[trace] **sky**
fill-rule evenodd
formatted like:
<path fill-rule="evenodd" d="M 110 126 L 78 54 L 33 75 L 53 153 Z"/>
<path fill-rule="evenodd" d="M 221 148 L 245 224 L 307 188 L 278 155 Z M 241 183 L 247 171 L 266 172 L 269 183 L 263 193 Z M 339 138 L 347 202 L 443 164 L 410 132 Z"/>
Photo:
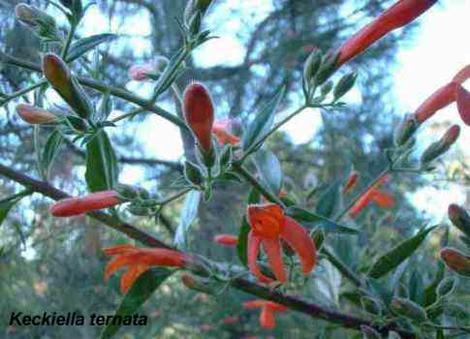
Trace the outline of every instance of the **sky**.
<path fill-rule="evenodd" d="M 412 39 L 401 44 L 393 72 L 394 76 L 391 96 L 397 112 L 411 112 L 436 89 L 448 82 L 459 69 L 470 62 L 470 45 L 468 41 L 470 5 L 470 0 L 441 1 L 418 19 L 420 25 L 416 29 Z M 193 53 L 199 66 L 234 65 L 240 63 L 244 55 L 244 47 L 241 41 L 248 32 L 246 30 L 247 22 L 254 24 L 264 18 L 272 9 L 271 0 L 253 0 L 247 1 L 229 0 L 222 3 L 218 13 L 210 13 L 205 23 L 209 27 L 215 27 L 213 34 L 220 37 L 206 43 Z M 183 152 L 178 128 L 156 115 L 148 115 L 146 122 L 140 125 L 136 136 L 145 147 L 148 156 L 168 160 L 180 160 Z M 112 32 L 136 35 L 127 42 L 134 45 L 137 51 L 145 51 L 149 45 L 145 38 L 151 31 L 148 21 L 140 15 L 127 17 L 124 22 L 116 21 L 109 22 L 100 14 L 98 9 L 92 7 L 87 14 L 86 20 L 94 25 L 83 25 L 82 34 L 87 35 L 96 34 L 96 27 L 101 27 Z M 457 185 L 449 185 L 444 193 L 441 189 L 431 186 L 409 197 L 419 209 L 431 210 L 437 219 L 444 217 L 445 207 L 451 202 L 464 203 L 463 189 Z M 316 128 L 321 126 L 320 115 L 308 108 L 284 126 L 282 130 L 288 133 L 294 143 L 305 143 L 312 139 Z M 126 166 L 121 174 L 121 181 L 131 184 L 141 178 L 144 170 L 135 166 Z M 460 123 L 455 105 L 451 105 L 438 114 L 436 121 Z M 419 136 L 424 146 L 436 138 L 436 130 L 427 128 Z M 131 81 L 127 85 L 128 89 L 144 95 L 150 88 Z M 470 134 L 467 127 L 463 132 L 457 146 L 463 149 L 470 141 Z M 351 92 L 349 99 L 354 101 L 354 91 Z M 167 107 L 162 103 L 163 107 L 173 112 L 173 107 Z M 222 23 L 218 14 L 224 15 Z M 347 7 L 346 12 L 355 9 Z M 219 25 L 210 25 L 215 21 Z M 115 116 L 123 112 L 114 112 Z"/>

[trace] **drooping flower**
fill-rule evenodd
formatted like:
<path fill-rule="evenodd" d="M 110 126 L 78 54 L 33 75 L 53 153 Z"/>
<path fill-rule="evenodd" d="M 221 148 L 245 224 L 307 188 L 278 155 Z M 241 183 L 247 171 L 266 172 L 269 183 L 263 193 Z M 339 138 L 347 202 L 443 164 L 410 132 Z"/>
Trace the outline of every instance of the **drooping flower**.
<path fill-rule="evenodd" d="M 259 321 L 261 327 L 267 329 L 271 329 L 275 328 L 276 324 L 275 317 L 275 313 L 284 312 L 289 309 L 285 306 L 271 301 L 263 300 L 254 300 L 243 303 L 244 308 L 249 309 L 261 308 L 261 311 Z"/>
<path fill-rule="evenodd" d="M 448 247 L 441 249 L 440 254 L 441 259 L 443 260 L 447 267 L 448 267 L 457 273 L 461 275 L 470 277 L 470 256 L 464 254 L 453 248 Z"/>
<path fill-rule="evenodd" d="M 194 135 L 200 146 L 204 151 L 209 152 L 212 146 L 211 136 L 211 132 L 214 121 L 214 110 L 211 97 L 207 89 L 200 83 L 195 82 L 186 87 L 183 96 L 183 111 L 185 119 L 187 123 Z"/>
<path fill-rule="evenodd" d="M 470 94 L 462 85 L 470 76 L 470 65 L 467 65 L 456 74 L 452 80 L 452 81 L 438 89 L 422 103 L 414 113 L 414 117 L 418 123 L 422 123 L 430 118 L 438 111 L 456 101 L 458 110 L 462 120 L 465 124 L 470 125 Z"/>
<path fill-rule="evenodd" d="M 366 207 L 372 202 L 378 205 L 379 207 L 387 209 L 391 208 L 395 205 L 395 201 L 394 197 L 390 194 L 386 192 L 379 190 L 378 187 L 383 184 L 384 184 L 388 177 L 382 177 L 377 183 L 363 194 L 349 210 L 349 215 L 354 218 L 358 216 L 363 210 Z"/>
<path fill-rule="evenodd" d="M 281 239 L 285 241 L 297 254 L 299 258 L 303 273 L 306 275 L 310 273 L 314 267 L 316 262 L 316 249 L 315 245 L 305 229 L 295 220 L 285 215 L 280 205 L 269 203 L 257 205 L 249 205 L 247 210 L 248 220 L 251 230 L 248 236 L 248 264 L 250 271 L 262 282 L 267 284 L 274 281 L 260 272 L 257 262 L 257 258 L 261 244 L 266 252 L 269 265 L 276 278 L 279 282 L 284 283 L 287 279 L 284 267 L 281 248 Z"/>
<path fill-rule="evenodd" d="M 355 171 L 352 171 L 349 176 L 343 188 L 343 194 L 347 194 L 356 186 L 359 175 L 359 173 Z"/>
<path fill-rule="evenodd" d="M 56 217 L 66 217 L 79 215 L 97 210 L 111 207 L 123 203 L 124 201 L 120 199 L 118 193 L 112 189 L 107 191 L 103 191 L 92 193 L 82 197 L 76 197 L 63 199 L 55 203 L 50 209 L 51 214 Z"/>
<path fill-rule="evenodd" d="M 225 246 L 232 247 L 236 246 L 238 242 L 238 237 L 234 235 L 226 234 L 219 234 L 214 237 L 213 241 L 217 243 Z"/>
<path fill-rule="evenodd" d="M 212 132 L 216 137 L 219 143 L 219 144 L 223 145 L 228 144 L 235 145 L 239 143 L 240 139 L 240 138 L 230 133 L 229 130 L 231 126 L 232 122 L 230 119 L 220 119 L 215 121 L 213 126 L 212 128 Z"/>
<path fill-rule="evenodd" d="M 46 124 L 56 122 L 57 118 L 54 114 L 40 107 L 35 106 L 27 104 L 19 104 L 16 106 L 16 110 L 21 119 L 30 124 Z"/>
<path fill-rule="evenodd" d="M 104 275 L 106 281 L 114 272 L 123 267 L 127 267 L 127 271 L 122 275 L 120 287 L 122 293 L 126 293 L 128 290 L 138 278 L 142 274 L 152 267 L 156 266 L 173 267 L 183 267 L 190 262 L 190 257 L 183 253 L 168 249 L 160 248 L 138 248 L 129 244 L 123 244 L 110 247 L 104 249 L 104 253 L 108 256 L 113 257 L 106 267 Z"/>
<path fill-rule="evenodd" d="M 351 59 L 360 54 L 371 45 L 384 36 L 392 31 L 408 24 L 417 18 L 435 4 L 438 0 L 400 0 L 379 15 L 376 19 L 371 22 L 350 38 L 339 48 L 337 63 L 337 68 Z"/>

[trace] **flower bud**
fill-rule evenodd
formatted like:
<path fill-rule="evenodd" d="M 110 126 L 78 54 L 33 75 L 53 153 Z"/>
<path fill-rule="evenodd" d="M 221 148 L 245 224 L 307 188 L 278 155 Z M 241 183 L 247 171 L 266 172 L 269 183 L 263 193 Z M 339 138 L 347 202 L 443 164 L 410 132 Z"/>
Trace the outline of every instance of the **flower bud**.
<path fill-rule="evenodd" d="M 212 150 L 212 143 L 211 132 L 214 121 L 214 110 L 211 97 L 206 88 L 201 83 L 195 82 L 186 87 L 183 96 L 183 111 L 185 119 L 194 136 L 203 152 L 208 153 Z"/>
<path fill-rule="evenodd" d="M 432 161 L 443 154 L 449 150 L 449 149 L 455 142 L 458 138 L 460 133 L 460 126 L 456 125 L 451 126 L 440 140 L 430 145 L 424 152 L 421 157 L 421 163 L 426 164 Z"/>
<path fill-rule="evenodd" d="M 465 276 L 470 277 L 470 257 L 461 253 L 457 250 L 452 248 L 443 248 L 440 252 L 440 256 L 442 260 L 443 260 L 447 267 L 459 274 Z"/>
<path fill-rule="evenodd" d="M 465 209 L 455 204 L 451 204 L 448 208 L 448 216 L 454 226 L 456 227 L 466 235 L 470 237 L 470 216 Z"/>
<path fill-rule="evenodd" d="M 337 62 L 336 62 L 338 55 L 326 54 L 323 58 L 317 74 L 316 73 L 315 82 L 318 86 L 322 84 L 329 79 L 332 74 L 336 71 L 337 67 Z"/>
<path fill-rule="evenodd" d="M 204 180 L 204 178 L 199 167 L 191 162 L 187 161 L 186 161 L 184 165 L 184 175 L 187 181 L 197 186 L 202 184 Z"/>
<path fill-rule="evenodd" d="M 352 171 L 349 176 L 345 185 L 344 186 L 343 190 L 343 194 L 348 194 L 356 185 L 358 180 L 359 174 L 359 173 L 355 171 Z"/>
<path fill-rule="evenodd" d="M 395 133 L 394 139 L 396 147 L 397 146 L 401 146 L 406 144 L 414 134 L 419 126 L 413 115 L 407 115 L 403 121 L 396 130 Z"/>
<path fill-rule="evenodd" d="M 95 192 L 83 197 L 76 197 L 64 199 L 57 202 L 50 208 L 50 213 L 56 217 L 66 217 L 79 215 L 97 210 L 115 206 L 123 202 L 120 200 L 116 191 L 111 190 L 107 191 Z"/>
<path fill-rule="evenodd" d="M 30 124 L 44 124 L 53 123 L 57 121 L 57 117 L 52 113 L 42 108 L 26 104 L 20 104 L 16 106 L 16 110 L 21 119 Z"/>
<path fill-rule="evenodd" d="M 214 237 L 213 241 L 219 244 L 230 247 L 237 246 L 238 241 L 238 237 L 234 235 L 226 234 L 219 234 L 215 236 Z"/>
<path fill-rule="evenodd" d="M 390 306 L 392 311 L 397 314 L 408 318 L 414 321 L 425 321 L 427 317 L 426 313 L 422 307 L 410 300 L 402 298 L 397 297 L 392 300 Z"/>
<path fill-rule="evenodd" d="M 43 59 L 42 69 L 44 75 L 52 86 L 74 111 L 82 118 L 86 119 L 91 115 L 93 108 L 83 89 L 78 82 L 72 75 L 66 63 L 58 56 L 52 53 L 47 53 Z"/>
<path fill-rule="evenodd" d="M 130 67 L 128 72 L 129 76 L 132 80 L 139 81 L 141 81 L 149 79 L 149 78 L 148 74 L 152 72 L 154 70 L 153 65 L 149 64 L 143 64 L 141 65 L 134 65 Z"/>
<path fill-rule="evenodd" d="M 188 288 L 196 291 L 208 294 L 213 294 L 213 288 L 210 287 L 209 282 L 205 280 L 186 273 L 185 273 L 181 275 L 181 280 L 184 285 Z"/>
<path fill-rule="evenodd" d="M 443 297 L 448 295 L 452 293 L 455 287 L 456 283 L 456 279 L 453 277 L 447 277 L 440 282 L 436 290 L 438 296 Z"/>
<path fill-rule="evenodd" d="M 321 64 L 322 58 L 322 53 L 321 51 L 317 49 L 310 54 L 305 62 L 303 70 L 303 77 L 307 84 L 310 84 L 310 82 L 315 76 L 318 71 Z"/>
<path fill-rule="evenodd" d="M 33 6 L 30 6 L 24 3 L 19 3 L 15 8 L 15 14 L 19 22 L 31 29 L 38 37 L 46 41 L 59 41 L 60 39 L 56 23 L 53 17 L 49 15 L 45 12 Z"/>
<path fill-rule="evenodd" d="M 334 99 L 334 100 L 338 100 L 339 99 L 347 93 L 354 85 L 357 78 L 357 74 L 354 72 L 346 74 L 342 77 L 336 85 L 333 93 Z"/>

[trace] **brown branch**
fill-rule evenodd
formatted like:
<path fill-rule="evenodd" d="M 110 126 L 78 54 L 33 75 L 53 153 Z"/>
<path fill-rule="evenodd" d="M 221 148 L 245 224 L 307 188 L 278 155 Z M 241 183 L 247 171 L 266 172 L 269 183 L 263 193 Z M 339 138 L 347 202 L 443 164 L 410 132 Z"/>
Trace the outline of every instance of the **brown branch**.
<path fill-rule="evenodd" d="M 338 324 L 344 327 L 359 330 L 362 325 L 371 327 L 384 334 L 391 330 L 395 331 L 400 334 L 402 338 L 413 338 L 417 337 L 413 333 L 400 329 L 394 324 L 390 324 L 384 327 L 380 327 L 371 321 L 366 319 L 353 316 L 332 310 L 322 306 L 307 302 L 299 298 L 281 293 L 267 288 L 242 278 L 236 278 L 230 281 L 231 286 L 235 288 L 257 297 L 274 301 L 287 306 L 291 309 L 311 316 L 319 319 Z M 89 216 L 116 230 L 125 234 L 131 238 L 139 241 L 150 247 L 158 247 L 171 248 L 171 247 L 152 236 L 137 228 L 132 225 L 122 222 L 110 215 L 102 212 L 89 213 Z M 4 176 L 16 182 L 29 188 L 35 192 L 40 193 L 55 200 L 57 200 L 69 197 L 69 195 L 46 182 L 37 180 L 26 175 L 18 172 L 6 166 L 0 164 L 0 175 Z M 206 272 L 206 266 L 197 264 L 193 268 L 195 273 Z M 215 267 L 220 267 L 221 264 L 209 262 L 204 260 Z"/>

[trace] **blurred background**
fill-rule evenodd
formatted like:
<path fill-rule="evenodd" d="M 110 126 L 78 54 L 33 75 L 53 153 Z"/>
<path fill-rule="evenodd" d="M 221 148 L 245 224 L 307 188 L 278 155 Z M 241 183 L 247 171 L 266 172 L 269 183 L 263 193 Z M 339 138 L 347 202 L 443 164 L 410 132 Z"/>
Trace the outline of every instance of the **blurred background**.
<path fill-rule="evenodd" d="M 345 177 L 353 168 L 361 174 L 360 185 L 364 185 L 384 168 L 383 150 L 391 146 L 393 129 L 405 114 L 411 112 L 435 90 L 449 81 L 457 71 L 470 62 L 470 45 L 466 39 L 470 28 L 470 2 L 465 0 L 440 1 L 413 24 L 388 36 L 341 70 L 340 74 L 353 70 L 359 73 L 357 85 L 344 99 L 348 108 L 340 111 L 305 110 L 271 138 L 267 146 L 281 159 L 285 178 L 284 189 L 294 196 L 303 196 Z M 289 89 L 278 118 L 298 107 L 302 100 L 301 77 L 304 60 L 314 48 L 332 49 L 395 1 L 323 0 L 214 0 L 204 24 L 218 39 L 211 40 L 198 49 L 186 63 L 187 69 L 177 83 L 182 88 L 194 79 L 204 82 L 212 93 L 218 118 L 236 119 L 242 126 L 283 83 Z M 101 329 L 93 327 L 43 327 L 17 328 L 7 326 L 6 320 L 13 309 L 39 313 L 46 311 L 112 314 L 121 300 L 117 277 L 106 284 L 102 278 L 106 260 L 100 251 L 102 247 L 127 240 L 123 237 L 84 217 L 55 221 L 46 213 L 51 201 L 36 194 L 23 200 L 12 209 L 0 228 L 0 336 L 30 338 L 95 337 Z M 119 336 L 129 338 L 184 338 L 215 337 L 350 338 L 353 334 L 329 324 L 290 311 L 278 318 L 278 328 L 273 331 L 259 330 L 257 313 L 244 311 L 240 304 L 250 297 L 224 288 L 214 297 L 186 290 L 174 274 L 145 305 L 142 311 L 150 317 L 150 326 L 122 329 Z M 361 270 L 361 258 L 376 255 L 392 241 L 409 236 L 425 224 L 444 222 L 448 204 L 452 202 L 470 206 L 469 132 L 464 128 L 460 139 L 433 173 L 417 176 L 407 174 L 393 177 L 387 187 L 399 203 L 391 210 L 368 209 L 358 220 L 364 231 L 358 239 L 335 237 L 332 243 L 338 253 L 352 268 Z M 74 72 L 88 76 L 87 69 L 98 66 L 100 80 L 124 87 L 142 96 L 149 96 L 151 84 L 129 80 L 128 70 L 131 65 L 150 62 L 160 55 L 170 57 L 180 46 L 181 38 L 174 18 L 182 16 L 186 0 L 98 0 L 88 11 L 76 35 L 80 37 L 106 32 L 119 34 L 119 39 L 100 47 L 74 66 Z M 120 160 L 120 182 L 139 185 L 163 196 L 175 191 L 175 184 L 181 177 L 181 162 L 190 143 L 183 142 L 178 129 L 158 116 L 145 112 L 108 130 Z M 234 251 L 210 242 L 215 233 L 237 233 L 248 188 L 238 184 L 220 184 L 213 199 L 199 208 L 198 220 L 191 233 L 191 250 L 214 258 L 237 261 Z M 31 127 L 18 119 L 12 103 L 0 109 L 0 162 L 36 177 Z M 40 59 L 38 40 L 14 19 L 13 11 L 16 1 L 2 0 L 0 4 L 1 49 L 11 54 L 38 63 Z M 74 195 L 85 194 L 83 149 L 70 143 L 63 146 L 50 180 L 54 185 Z M 301 294 L 335 309 L 342 301 L 345 281 L 325 262 L 315 273 L 315 279 Z M 171 243 L 183 200 L 164 210 L 165 221 L 128 216 L 128 220 Z M 455 105 L 451 105 L 423 128 L 417 137 L 421 150 L 441 135 L 450 124 L 460 123 Z M 435 238 L 413 258 L 416 269 L 408 275 L 420 275 L 425 283 L 433 277 L 433 268 L 424 264 L 435 260 L 441 232 L 435 232 Z M 33 80 L 29 74 L 18 69 L 0 65 L 0 90 L 8 94 L 25 87 Z M 35 5 L 46 9 L 62 24 L 66 23 L 60 12 L 46 1 L 29 1 Z M 1 178 L 1 198 L 17 192 L 22 188 Z M 130 111 L 133 107 L 116 99 L 111 117 Z M 43 106 L 60 109 L 63 104 L 50 90 Z M 169 111 L 177 111 L 172 97 L 166 96 L 158 102 Z M 19 101 L 33 101 L 33 96 L 26 96 Z M 315 205 L 314 194 L 309 204 Z M 40 136 L 47 137 L 47 129 Z M 361 248 L 371 240 L 369 247 Z"/>

